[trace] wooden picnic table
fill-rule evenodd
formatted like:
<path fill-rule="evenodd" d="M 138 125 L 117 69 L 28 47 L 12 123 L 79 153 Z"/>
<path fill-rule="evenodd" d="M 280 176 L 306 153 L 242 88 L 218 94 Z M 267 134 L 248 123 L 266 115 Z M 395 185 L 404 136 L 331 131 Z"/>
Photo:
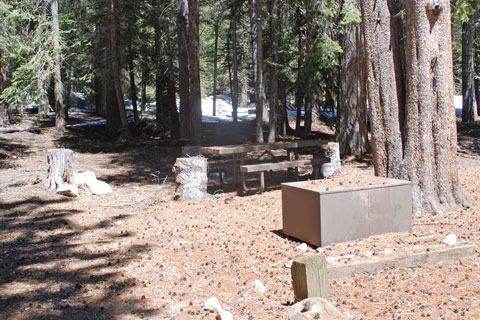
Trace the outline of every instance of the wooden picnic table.
<path fill-rule="evenodd" d="M 311 160 L 298 160 L 298 150 L 304 148 L 319 148 L 324 145 L 328 144 L 328 140 L 298 140 L 296 141 L 286 141 L 271 143 L 234 145 L 218 146 L 200 147 L 200 153 L 207 155 L 225 155 L 233 157 L 233 163 L 235 184 L 238 185 L 238 179 L 239 171 L 241 174 L 241 183 L 244 190 L 248 191 L 245 181 L 245 173 L 260 172 L 260 192 L 264 191 L 264 171 L 295 168 L 296 175 L 298 175 L 298 168 L 307 165 L 317 166 L 330 160 L 327 158 L 315 158 Z M 254 163 L 250 165 L 244 165 L 245 159 L 248 152 L 264 152 L 261 154 L 269 153 L 274 161 L 276 157 L 270 151 L 285 149 L 287 152 L 288 161 L 278 162 L 279 161 L 272 162 Z M 294 160 L 290 160 L 290 155 L 293 150 L 294 156 Z"/>

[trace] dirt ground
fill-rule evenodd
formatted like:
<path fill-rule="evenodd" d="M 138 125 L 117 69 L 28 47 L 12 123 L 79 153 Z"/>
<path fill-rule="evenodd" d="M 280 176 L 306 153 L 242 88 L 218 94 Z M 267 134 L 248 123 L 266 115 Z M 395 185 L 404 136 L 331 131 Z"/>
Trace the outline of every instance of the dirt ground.
<path fill-rule="evenodd" d="M 49 121 L 35 124 L 38 129 L 31 131 L 0 133 L 0 319 L 214 319 L 215 315 L 203 309 L 204 302 L 211 296 L 217 297 L 224 308 L 232 313 L 235 319 L 287 319 L 287 309 L 294 299 L 289 268 L 285 264 L 300 253 L 295 248 L 301 243 L 282 234 L 281 192 L 273 179 L 268 192 L 239 197 L 231 188 L 219 186 L 213 178 L 207 198 L 202 202 L 184 203 L 173 201 L 174 183 L 170 168 L 181 152 L 178 146 L 160 137 L 150 136 L 127 142 L 109 140 L 97 130 L 73 129 L 64 137 L 57 136 Z M 351 319 L 480 319 L 480 255 L 478 249 L 473 256 L 455 261 L 413 268 L 388 269 L 372 274 L 365 274 L 329 281 L 330 301 Z M 446 234 L 455 233 L 459 240 L 480 246 L 480 124 L 460 125 L 459 172 L 461 183 L 470 200 L 470 207 L 452 209 L 439 216 L 428 213 L 414 219 L 413 232 L 383 235 L 324 247 L 318 251 L 332 260 L 345 255 L 379 254 L 387 252 L 413 252 L 441 244 Z M 99 196 L 83 194 L 73 199 L 58 195 L 45 188 L 48 168 L 46 150 L 58 147 L 74 149 L 77 170 L 90 170 L 113 187 L 113 193 Z M 352 158 L 343 161 L 342 177 L 348 180 L 374 175 L 369 158 Z M 259 280 L 268 288 L 263 296 L 251 289 L 254 280 Z M 34 121 L 26 116 L 14 129 L 30 128 Z M 320 136 L 330 138 L 332 133 L 326 126 L 317 126 Z M 316 248 L 308 246 L 307 252 L 318 252 Z M 70 124 L 86 119 L 72 118 Z"/>

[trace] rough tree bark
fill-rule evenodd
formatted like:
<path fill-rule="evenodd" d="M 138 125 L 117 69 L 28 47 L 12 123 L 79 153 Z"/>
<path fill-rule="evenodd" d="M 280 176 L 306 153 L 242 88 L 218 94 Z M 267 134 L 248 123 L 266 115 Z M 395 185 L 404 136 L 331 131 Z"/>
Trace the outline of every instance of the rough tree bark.
<path fill-rule="evenodd" d="M 47 160 L 49 167 L 47 182 L 48 188 L 56 190 L 60 188 L 65 184 L 75 185 L 75 169 L 73 155 L 73 151 L 68 149 L 53 149 L 47 151 Z"/>
<path fill-rule="evenodd" d="M 117 0 L 110 0 L 109 8 L 110 12 L 109 30 L 110 40 L 110 60 L 113 84 L 114 93 L 115 93 L 116 104 L 120 118 L 121 128 L 127 130 L 128 130 L 128 124 L 124 102 L 123 93 L 121 83 L 121 73 L 118 50 L 117 37 L 117 6 L 118 8 Z"/>
<path fill-rule="evenodd" d="M 6 68 L 4 60 L 4 54 L 2 50 L 0 48 L 0 95 L 1 95 L 6 87 L 7 76 L 6 75 Z M 5 126 L 10 124 L 10 119 L 8 110 L 8 106 L 5 102 L 0 99 L 0 127 Z"/>
<path fill-rule="evenodd" d="M 475 82 L 474 78 L 475 74 L 474 63 L 474 25 L 473 16 L 470 16 L 468 21 L 462 23 L 462 94 L 463 98 L 462 117 L 462 122 L 470 122 L 479 120 L 479 115 L 477 111 L 477 102 L 475 92 Z"/>
<path fill-rule="evenodd" d="M 414 212 L 418 214 L 427 209 L 441 214 L 443 205 L 449 208 L 459 204 L 467 205 L 466 199 L 460 188 L 458 177 L 456 153 L 457 144 L 455 115 L 453 101 L 453 80 L 452 49 L 450 33 L 450 2 L 446 0 L 432 2 L 428 0 L 406 0 L 406 96 L 405 123 L 402 134 L 400 105 L 398 100 L 394 61 L 397 61 L 390 41 L 399 41 L 391 37 L 391 14 L 388 7 L 389 2 L 394 0 L 372 2 L 364 0 L 362 6 L 367 57 L 368 77 L 368 95 L 371 114 L 372 144 L 376 175 L 411 180 L 413 185 L 413 194 Z"/>
<path fill-rule="evenodd" d="M 55 63 L 53 79 L 54 81 L 55 109 L 55 124 L 57 132 L 61 134 L 65 133 L 65 112 L 63 100 L 63 85 L 61 77 L 60 45 L 60 31 L 59 27 L 58 6 L 58 0 L 53 0 L 50 4 L 51 13 L 52 17 L 52 30 L 54 41 L 54 47 Z"/>
<path fill-rule="evenodd" d="M 233 88 L 232 95 L 232 114 L 233 122 L 238 122 L 238 111 L 239 93 L 238 62 L 238 52 L 237 47 L 238 49 L 237 34 L 237 18 L 238 20 L 237 12 L 234 7 L 234 11 L 231 20 L 232 47 L 232 68 L 233 73 L 232 90 Z"/>
<path fill-rule="evenodd" d="M 263 133 L 264 101 L 263 69 L 263 33 L 261 19 L 261 13 L 263 4 L 263 0 L 251 0 L 252 9 L 251 10 L 252 15 L 251 18 L 251 25 L 253 41 L 253 47 L 255 82 L 255 92 L 256 114 L 256 143 L 263 143 L 264 141 Z"/>
<path fill-rule="evenodd" d="M 219 26 L 220 22 L 218 18 L 215 22 L 214 29 L 215 36 L 214 49 L 214 61 L 213 82 L 213 98 L 212 115 L 216 117 L 216 108 L 217 88 L 217 84 L 218 62 L 218 46 L 219 30 Z"/>
<path fill-rule="evenodd" d="M 304 81 L 303 62 L 304 58 L 303 37 L 303 33 L 301 27 L 303 19 L 302 19 L 300 10 L 301 9 L 297 8 L 296 15 L 296 24 L 295 29 L 298 36 L 298 45 L 297 68 L 297 75 L 295 85 L 295 95 L 296 117 L 295 133 L 301 136 L 301 109 L 303 105 L 304 101 L 304 87 L 303 89 Z"/>
<path fill-rule="evenodd" d="M 176 186 L 175 195 L 175 199 L 183 201 L 202 200 L 205 196 L 207 192 L 207 159 L 203 157 L 190 157 L 186 158 L 177 158 L 174 166 L 172 169 L 175 175 Z"/>
<path fill-rule="evenodd" d="M 188 57 L 189 65 L 189 82 L 190 86 L 189 103 L 191 110 L 190 126 L 191 130 L 191 142 L 196 145 L 199 144 L 202 138 L 202 121 L 201 98 L 200 73 L 199 46 L 200 46 L 199 29 L 199 5 L 198 0 L 189 0 L 189 31 L 188 29 L 189 43 Z"/>
<path fill-rule="evenodd" d="M 336 140 L 340 146 L 340 152 L 342 155 L 355 154 L 364 154 L 369 152 L 367 125 L 366 103 L 367 99 L 366 94 L 366 70 L 365 66 L 366 58 L 365 48 L 363 38 L 362 24 L 355 26 L 351 26 L 342 39 L 343 54 L 341 58 L 339 77 L 339 100 L 337 109 L 336 126 Z"/>
<path fill-rule="evenodd" d="M 200 81 L 199 62 L 199 11 L 198 0 L 177 0 L 178 18 L 178 38 L 179 60 L 179 84 L 180 106 L 180 120 L 182 137 L 189 139 L 191 144 L 198 144 L 201 139 L 202 125 Z"/>
<path fill-rule="evenodd" d="M 272 63 L 270 67 L 269 106 L 270 106 L 269 119 L 269 127 L 268 142 L 271 143 L 275 142 L 276 138 L 277 128 L 278 99 L 278 64 L 279 60 L 278 47 L 279 43 L 278 28 L 278 0 L 272 0 L 270 3 L 270 28 L 271 50 L 271 61 Z"/>
<path fill-rule="evenodd" d="M 130 98 L 131 98 L 133 114 L 134 118 L 134 122 L 137 123 L 139 120 L 137 105 L 137 91 L 135 81 L 135 61 L 135 54 L 133 46 L 134 33 L 136 33 L 135 20 L 136 16 L 133 12 L 135 9 L 131 2 L 126 1 L 126 9 L 132 13 L 128 15 L 128 19 L 127 44 L 127 50 L 128 68 L 130 88 Z"/>

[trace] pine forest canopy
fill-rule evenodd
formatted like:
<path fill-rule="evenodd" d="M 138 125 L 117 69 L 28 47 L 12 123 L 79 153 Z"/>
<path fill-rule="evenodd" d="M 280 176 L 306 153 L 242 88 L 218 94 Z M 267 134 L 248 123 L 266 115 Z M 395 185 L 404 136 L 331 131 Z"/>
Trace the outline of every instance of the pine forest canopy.
<path fill-rule="evenodd" d="M 478 8 L 475 0 L 434 1 L 386 0 L 376 2 L 351 0 L 228 0 L 34 0 L 0 2 L 0 125 L 8 125 L 12 116 L 28 104 L 37 104 L 40 118 L 54 110 L 57 130 L 63 132 L 70 107 L 93 106 L 97 114 L 107 119 L 106 132 L 110 135 L 130 135 L 125 103 L 131 104 L 136 123 L 149 104 L 155 105 L 156 129 L 171 139 L 183 138 L 195 144 L 201 143 L 201 96 L 213 96 L 214 113 L 217 95 L 232 96 L 233 120 L 238 121 L 238 108 L 245 107 L 250 99 L 256 106 L 256 141 L 274 141 L 279 135 L 292 134 L 305 138 L 311 131 L 314 111 L 320 107 L 337 111 L 336 133 L 343 154 L 373 152 L 377 174 L 408 179 L 414 182 L 417 213 L 424 209 L 440 211 L 441 204 L 450 206 L 465 202 L 458 187 L 455 159 L 455 121 L 452 101 L 454 92 L 464 95 L 463 121 L 472 121 L 478 118 L 480 46 Z M 299 115 L 293 129 L 287 120 L 286 105 L 293 102 L 300 116 L 302 106 L 305 111 L 304 122 Z M 430 153 L 434 155 L 426 168 L 416 163 Z M 371 145 L 368 140 L 367 97 L 370 105 Z M 268 119 L 269 132 L 263 137 L 262 122 Z M 446 169 L 435 165 L 447 161 Z M 438 38 L 451 33 L 451 40 Z M 426 173 L 430 181 L 419 181 Z M 430 79 L 420 84 L 417 79 Z"/>

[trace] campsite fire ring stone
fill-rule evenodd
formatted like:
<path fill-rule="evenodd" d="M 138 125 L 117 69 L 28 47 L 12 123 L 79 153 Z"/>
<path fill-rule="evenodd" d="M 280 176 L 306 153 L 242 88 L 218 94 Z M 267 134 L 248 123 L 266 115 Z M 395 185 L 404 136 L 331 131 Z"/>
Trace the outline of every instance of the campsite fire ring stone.
<path fill-rule="evenodd" d="M 370 183 L 356 183 L 351 181 L 339 182 L 335 184 L 328 180 L 302 181 L 282 184 L 282 207 L 283 233 L 316 246 L 321 246 L 364 238 L 374 235 L 392 232 L 410 232 L 412 227 L 412 184 L 408 181 L 375 177 L 370 177 Z"/>

